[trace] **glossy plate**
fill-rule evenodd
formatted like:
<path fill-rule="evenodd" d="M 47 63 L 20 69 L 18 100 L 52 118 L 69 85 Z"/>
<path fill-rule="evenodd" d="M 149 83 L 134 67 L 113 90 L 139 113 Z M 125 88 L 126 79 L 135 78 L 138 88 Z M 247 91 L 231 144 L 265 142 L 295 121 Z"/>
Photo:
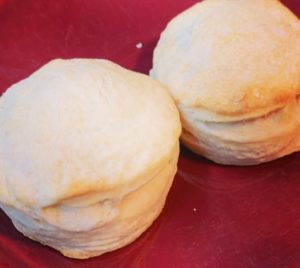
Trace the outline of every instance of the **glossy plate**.
<path fill-rule="evenodd" d="M 56 251 L 25 238 L 15 230 L 8 218 L 0 211 L 0 267 L 32 267 L 36 268 L 51 267 L 94 267 L 117 268 L 123 267 L 164 268 L 197 268 L 222 268 L 226 267 L 257 268 L 295 268 L 300 266 L 300 152 L 266 164 L 253 167 L 234 167 L 217 165 L 193 154 L 183 148 L 180 156 L 178 173 L 168 198 L 165 209 L 153 226 L 136 241 L 123 249 L 88 260 L 81 261 L 65 258 Z M 0 92 L 4 91 L 7 87 L 25 77 L 51 59 L 81 57 L 110 59 L 130 69 L 146 73 L 150 70 L 153 49 L 168 20 L 197 1 L 193 0 L 43 0 L 0 0 Z M 283 2 L 300 16 L 300 0 L 287 0 Z M 136 48 L 137 43 L 142 43 L 142 48 Z"/>

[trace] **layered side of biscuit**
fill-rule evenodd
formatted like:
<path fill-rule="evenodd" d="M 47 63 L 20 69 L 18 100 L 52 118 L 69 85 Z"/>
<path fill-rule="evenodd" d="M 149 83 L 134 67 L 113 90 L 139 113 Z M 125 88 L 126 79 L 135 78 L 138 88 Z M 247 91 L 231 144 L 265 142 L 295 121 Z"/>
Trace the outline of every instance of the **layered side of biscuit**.
<path fill-rule="evenodd" d="M 28 237 L 41 243 L 52 247 L 58 250 L 68 257 L 83 259 L 86 258 L 100 255 L 106 252 L 114 250 L 124 246 L 135 240 L 138 237 L 150 226 L 160 213 L 165 203 L 166 197 L 168 193 L 177 169 L 177 162 L 179 150 L 179 146 L 177 143 L 169 155 L 167 164 L 162 166 L 152 174 L 146 174 L 151 177 L 142 185 L 135 189 L 125 192 L 120 195 L 114 195 L 103 200 L 103 193 L 97 191 L 68 199 L 56 204 L 47 207 L 35 208 L 25 208 L 18 205 L 14 206 L 1 204 L 1 207 L 10 218 L 17 229 Z"/>
<path fill-rule="evenodd" d="M 275 109 L 259 116 L 247 118 L 238 118 L 230 117 L 230 119 L 224 118 L 217 120 L 210 118 L 205 118 L 205 114 L 201 113 L 201 110 L 193 109 L 180 106 L 180 110 L 182 114 L 182 121 L 184 128 L 181 138 L 182 142 L 197 153 L 207 157 L 219 163 L 225 164 L 246 165 L 251 165 L 269 161 L 291 153 L 300 150 L 300 104 L 298 98 L 290 104 L 284 107 Z"/>

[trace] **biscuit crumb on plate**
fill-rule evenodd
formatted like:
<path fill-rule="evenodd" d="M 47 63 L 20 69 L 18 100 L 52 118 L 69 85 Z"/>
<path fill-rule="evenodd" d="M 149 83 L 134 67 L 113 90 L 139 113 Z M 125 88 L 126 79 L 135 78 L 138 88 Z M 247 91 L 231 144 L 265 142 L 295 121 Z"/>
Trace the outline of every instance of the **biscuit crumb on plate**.
<path fill-rule="evenodd" d="M 137 50 L 138 49 L 141 49 L 143 46 L 144 45 L 140 42 L 139 41 L 136 45 Z"/>

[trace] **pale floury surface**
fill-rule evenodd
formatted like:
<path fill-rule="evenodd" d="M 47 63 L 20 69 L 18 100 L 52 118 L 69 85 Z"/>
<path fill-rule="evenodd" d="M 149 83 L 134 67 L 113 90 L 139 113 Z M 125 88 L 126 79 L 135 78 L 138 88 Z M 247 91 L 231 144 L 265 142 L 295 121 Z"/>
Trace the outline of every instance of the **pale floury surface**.
<path fill-rule="evenodd" d="M 108 61 L 96 60 L 73 59 L 52 61 L 26 79 L 10 87 L 0 99 L 0 203 L 2 208 L 12 220 L 17 229 L 29 237 L 57 249 L 67 256 L 77 258 L 89 258 L 122 247 L 135 239 L 154 221 L 161 211 L 176 171 L 179 149 L 178 139 L 181 129 L 178 112 L 173 101 L 163 86 L 144 75 L 134 73 Z"/>
<path fill-rule="evenodd" d="M 219 163 L 241 165 L 250 165 L 272 160 L 300 149 L 300 113 L 299 109 L 300 79 L 300 20 L 277 0 L 207 0 L 195 5 L 173 19 L 162 34 L 154 53 L 151 76 L 167 85 L 180 110 L 183 127 L 182 141 L 194 151 Z"/>

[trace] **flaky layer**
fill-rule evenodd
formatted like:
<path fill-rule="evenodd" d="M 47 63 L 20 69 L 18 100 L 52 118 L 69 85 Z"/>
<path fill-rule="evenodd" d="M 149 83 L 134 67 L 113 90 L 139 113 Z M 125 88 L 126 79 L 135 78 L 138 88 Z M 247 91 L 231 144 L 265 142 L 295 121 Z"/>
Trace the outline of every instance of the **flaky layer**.
<path fill-rule="evenodd" d="M 85 206 L 80 202 L 67 205 L 65 204 L 58 204 L 51 207 L 45 207 L 37 210 L 29 209 L 25 211 L 20 209 L 2 204 L 2 207 L 12 220 L 16 228 L 25 235 L 33 239 L 58 250 L 64 255 L 69 257 L 82 259 L 100 255 L 104 253 L 121 247 L 133 241 L 144 231 L 150 226 L 160 213 L 164 205 L 166 197 L 173 180 L 177 167 L 177 163 L 179 151 L 179 142 L 169 155 L 168 163 L 160 168 L 162 169 L 149 181 L 145 184 L 124 196 L 108 200 L 98 203 L 85 204 Z"/>
<path fill-rule="evenodd" d="M 184 128 L 181 139 L 184 144 L 192 150 L 218 163 L 238 165 L 251 165 L 269 161 L 299 150 L 300 148 L 300 100 L 296 100 L 285 107 L 256 118 L 231 122 L 219 122 L 198 120 L 195 114 L 189 109 L 181 109 L 183 129 Z"/>

